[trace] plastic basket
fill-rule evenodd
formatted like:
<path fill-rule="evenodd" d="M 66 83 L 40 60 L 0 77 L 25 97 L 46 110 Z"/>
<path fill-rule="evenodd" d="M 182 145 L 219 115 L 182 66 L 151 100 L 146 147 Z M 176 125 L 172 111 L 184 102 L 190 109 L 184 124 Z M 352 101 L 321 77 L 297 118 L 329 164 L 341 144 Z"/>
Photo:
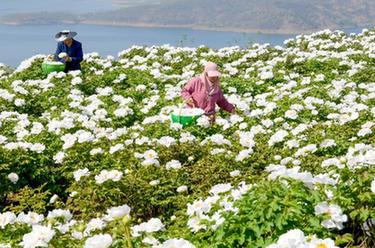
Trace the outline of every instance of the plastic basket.
<path fill-rule="evenodd" d="M 48 74 L 52 72 L 60 72 L 65 70 L 65 64 L 61 63 L 62 64 L 55 64 L 43 63 L 42 66 L 42 71 L 46 74 Z"/>
<path fill-rule="evenodd" d="M 203 115 L 201 114 L 202 115 L 187 116 L 181 115 L 183 105 L 181 105 L 179 109 L 179 113 L 178 115 L 174 113 L 171 114 L 171 119 L 173 123 L 178 123 L 183 125 L 183 127 L 190 125 L 195 124 L 197 119 Z"/>

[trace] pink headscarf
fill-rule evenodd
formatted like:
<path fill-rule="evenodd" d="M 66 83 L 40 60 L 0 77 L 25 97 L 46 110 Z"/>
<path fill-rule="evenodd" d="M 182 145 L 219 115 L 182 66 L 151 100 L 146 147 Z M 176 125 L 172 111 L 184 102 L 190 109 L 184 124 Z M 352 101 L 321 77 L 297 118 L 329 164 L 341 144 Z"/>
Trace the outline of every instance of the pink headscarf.
<path fill-rule="evenodd" d="M 201 80 L 202 80 L 205 85 L 206 91 L 208 95 L 209 96 L 210 96 L 217 93 L 220 89 L 220 82 L 219 78 L 216 82 L 212 82 L 209 78 L 210 77 L 220 77 L 221 75 L 222 74 L 218 71 L 218 67 L 215 63 L 211 62 L 208 62 L 205 66 L 204 72 L 200 75 Z"/>

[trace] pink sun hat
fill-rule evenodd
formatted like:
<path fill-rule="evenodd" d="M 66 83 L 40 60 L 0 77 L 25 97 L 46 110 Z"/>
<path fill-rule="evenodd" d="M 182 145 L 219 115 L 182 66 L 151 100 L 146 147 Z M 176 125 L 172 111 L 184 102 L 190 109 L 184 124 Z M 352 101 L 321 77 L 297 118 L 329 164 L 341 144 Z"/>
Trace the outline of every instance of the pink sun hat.
<path fill-rule="evenodd" d="M 222 74 L 218 71 L 218 67 L 217 64 L 216 64 L 212 62 L 208 62 L 205 66 L 204 72 L 205 71 L 209 77 L 220 77 L 221 75 Z"/>

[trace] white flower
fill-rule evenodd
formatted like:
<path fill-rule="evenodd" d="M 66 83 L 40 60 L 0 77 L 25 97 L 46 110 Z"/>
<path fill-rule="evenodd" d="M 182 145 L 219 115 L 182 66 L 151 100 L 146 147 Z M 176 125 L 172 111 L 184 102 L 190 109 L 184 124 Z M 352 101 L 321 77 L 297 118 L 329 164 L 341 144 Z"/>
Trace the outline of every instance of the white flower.
<path fill-rule="evenodd" d="M 63 152 L 58 152 L 53 158 L 55 162 L 55 163 L 60 164 L 62 163 L 65 156 L 65 153 Z"/>
<path fill-rule="evenodd" d="M 218 195 L 218 194 L 227 192 L 232 189 L 232 185 L 230 184 L 218 184 L 216 185 L 215 185 L 211 188 L 210 193 L 214 195 Z"/>
<path fill-rule="evenodd" d="M 309 243 L 307 247 L 308 248 L 340 248 L 334 244 L 336 243 L 331 239 L 327 239 L 321 240 L 323 239 L 318 239 L 315 237 L 313 237 L 313 238 Z"/>
<path fill-rule="evenodd" d="M 43 222 L 44 217 L 43 215 L 32 212 L 30 212 L 27 214 L 26 214 L 22 212 L 18 215 L 17 220 L 17 222 L 26 224 L 30 225 L 34 225 L 40 223 L 42 220 Z"/>
<path fill-rule="evenodd" d="M 271 79 L 275 76 L 274 75 L 272 71 L 262 71 L 260 75 L 260 79 L 262 80 Z"/>
<path fill-rule="evenodd" d="M 336 146 L 336 144 L 334 140 L 330 139 L 327 139 L 323 141 L 320 145 L 320 147 L 324 148 L 333 147 L 331 146 Z"/>
<path fill-rule="evenodd" d="M 8 174 L 8 179 L 14 184 L 16 184 L 19 179 L 19 177 L 16 173 L 12 172 L 13 173 Z"/>
<path fill-rule="evenodd" d="M 72 85 L 77 85 L 82 83 L 82 79 L 79 77 L 74 77 L 71 82 Z"/>
<path fill-rule="evenodd" d="M 167 170 L 176 169 L 176 170 L 182 168 L 182 166 L 180 162 L 176 160 L 173 160 L 171 161 L 166 164 L 166 168 Z"/>
<path fill-rule="evenodd" d="M 117 144 L 117 145 L 110 147 L 109 153 L 112 154 L 118 152 L 116 151 L 120 151 L 124 149 L 124 145 L 122 144 Z"/>
<path fill-rule="evenodd" d="M 94 156 L 94 155 L 98 154 L 102 154 L 104 152 L 102 148 L 94 148 L 96 149 L 92 149 L 90 152 L 90 155 Z"/>
<path fill-rule="evenodd" d="M 156 159 L 158 158 L 158 154 L 153 150 L 152 149 L 147 151 L 143 154 L 143 157 L 147 160 L 152 159 Z"/>
<path fill-rule="evenodd" d="M 75 239 L 82 240 L 83 238 L 83 233 L 82 232 L 74 231 L 72 233 L 72 237 Z"/>
<path fill-rule="evenodd" d="M 179 123 L 170 123 L 170 128 L 174 130 L 181 130 L 183 127 L 183 125 Z"/>
<path fill-rule="evenodd" d="M 34 122 L 32 128 L 30 132 L 31 134 L 35 134 L 36 135 L 41 133 L 44 129 L 44 128 L 43 124 L 42 124 L 38 122 Z"/>
<path fill-rule="evenodd" d="M 306 238 L 304 234 L 301 230 L 297 229 L 295 229 L 290 231 L 280 236 L 277 242 L 277 247 L 280 248 L 303 248 L 307 246 L 305 246 L 306 240 Z"/>
<path fill-rule="evenodd" d="M 4 144 L 7 140 L 8 138 L 2 135 L 0 135 L 0 144 Z"/>
<path fill-rule="evenodd" d="M 147 159 L 143 161 L 142 164 L 143 166 L 147 166 L 154 165 L 158 167 L 159 167 L 160 164 L 158 160 L 156 159 Z"/>
<path fill-rule="evenodd" d="M 235 171 L 230 172 L 230 176 L 233 177 L 239 176 L 240 175 L 240 171 L 239 170 L 235 170 Z"/>
<path fill-rule="evenodd" d="M 250 157 L 250 156 L 253 152 L 253 150 L 251 149 L 248 149 L 244 150 L 240 151 L 240 152 L 236 157 L 236 161 L 239 162 L 240 162 L 249 157 Z"/>
<path fill-rule="evenodd" d="M 188 187 L 184 185 L 179 187 L 178 187 L 176 191 L 179 193 L 184 192 L 188 190 Z"/>
<path fill-rule="evenodd" d="M 95 219 L 91 219 L 89 223 L 87 225 L 84 231 L 84 233 L 86 236 L 90 235 L 90 232 L 96 230 L 102 230 L 106 225 L 106 224 L 102 219 L 98 218 L 93 218 Z"/>
<path fill-rule="evenodd" d="M 55 203 L 58 198 L 58 195 L 54 194 L 50 199 L 49 203 L 51 204 Z"/>
<path fill-rule="evenodd" d="M 63 52 L 62 52 L 58 54 L 59 59 L 60 58 L 64 58 L 68 56 L 67 53 Z"/>
<path fill-rule="evenodd" d="M 73 198 L 74 197 L 79 194 L 78 193 L 77 191 L 72 191 L 69 195 L 69 197 Z"/>
<path fill-rule="evenodd" d="M 207 226 L 201 223 L 201 219 L 197 217 L 194 217 L 189 219 L 187 224 L 189 228 L 190 228 L 193 233 L 194 231 L 194 233 L 207 228 Z"/>
<path fill-rule="evenodd" d="M 211 204 L 208 203 L 202 200 L 196 200 L 192 203 L 194 204 L 188 204 L 187 214 L 190 216 L 197 215 L 201 215 L 205 213 L 208 213 L 211 208 Z"/>
<path fill-rule="evenodd" d="M 206 139 L 202 144 L 206 143 L 204 142 L 208 140 L 209 140 L 215 144 L 220 145 L 226 145 L 231 146 L 231 142 L 229 140 L 225 139 L 223 135 L 221 134 L 215 134 L 207 138 Z"/>
<path fill-rule="evenodd" d="M 72 215 L 69 210 L 57 209 L 54 210 L 49 212 L 47 218 L 47 219 L 51 220 L 50 219 L 58 218 L 61 217 L 65 219 L 65 221 L 68 221 L 72 219 Z"/>
<path fill-rule="evenodd" d="M 341 163 L 339 159 L 335 158 L 330 158 L 332 159 L 327 159 L 323 161 L 321 166 L 323 167 L 327 167 L 333 165 L 340 169 L 344 168 L 345 166 Z"/>
<path fill-rule="evenodd" d="M 330 176 L 326 173 L 324 174 L 320 174 L 314 177 L 313 182 L 314 184 L 318 183 L 328 185 L 336 185 L 336 180 L 333 179 L 329 177 Z"/>
<path fill-rule="evenodd" d="M 375 179 L 374 179 L 371 184 L 371 190 L 374 194 L 375 192 Z"/>
<path fill-rule="evenodd" d="M 32 146 L 30 148 L 31 151 L 34 151 L 38 153 L 42 153 L 45 149 L 45 145 L 38 143 L 34 144 L 32 144 Z"/>
<path fill-rule="evenodd" d="M 152 180 L 154 181 L 150 181 L 149 184 L 149 185 L 154 186 L 158 185 L 159 183 L 160 185 L 160 180 Z"/>
<path fill-rule="evenodd" d="M 111 236 L 108 234 L 99 234 L 87 239 L 84 245 L 84 248 L 107 248 L 111 246 L 113 241 Z"/>
<path fill-rule="evenodd" d="M 14 104 L 18 107 L 25 105 L 25 100 L 23 99 L 17 98 L 16 100 L 15 98 Z"/>
<path fill-rule="evenodd" d="M 159 243 L 159 241 L 153 237 L 148 236 L 146 237 L 142 240 L 142 243 L 147 244 L 154 246 L 157 246 Z"/>
<path fill-rule="evenodd" d="M 318 215 L 324 214 L 328 216 L 330 218 L 322 222 L 322 226 L 323 226 L 330 229 L 332 228 L 336 228 L 340 230 L 343 228 L 343 223 L 347 221 L 347 216 L 343 214 L 341 208 L 337 205 L 332 204 L 330 205 L 329 206 L 327 202 L 322 202 L 315 206 L 315 214 Z"/>
<path fill-rule="evenodd" d="M 78 182 L 80 181 L 81 177 L 89 176 L 90 174 L 90 170 L 89 172 L 88 168 L 84 168 L 86 169 L 80 169 L 75 171 L 73 174 L 75 181 Z"/>
<path fill-rule="evenodd" d="M 107 214 L 105 218 L 106 220 L 110 221 L 116 219 L 121 218 L 125 216 L 129 216 L 130 214 L 130 210 L 131 210 L 129 206 L 125 204 L 126 205 L 124 205 L 117 207 L 113 207 L 109 209 L 107 209 Z"/>
<path fill-rule="evenodd" d="M 286 145 L 287 145 L 289 149 L 296 148 L 300 147 L 299 146 L 299 142 L 297 140 L 293 139 L 292 140 L 288 140 L 286 143 Z"/>
<path fill-rule="evenodd" d="M 357 135 L 360 137 L 363 137 L 372 133 L 372 130 L 369 128 L 362 128 L 362 129 L 358 131 Z"/>
<path fill-rule="evenodd" d="M 158 248 L 191 248 L 195 248 L 195 246 L 188 241 L 183 239 L 179 239 L 173 238 L 175 239 L 170 239 L 166 241 L 160 245 L 155 248 Z"/>
<path fill-rule="evenodd" d="M 217 148 L 213 149 L 210 153 L 211 155 L 215 155 L 223 153 L 227 152 L 226 151 L 226 149 L 220 148 Z"/>
<path fill-rule="evenodd" d="M 294 120 L 298 118 L 298 115 L 297 111 L 293 110 L 288 110 L 287 112 L 286 110 L 285 117 L 293 120 Z"/>
<path fill-rule="evenodd" d="M 210 127 L 210 121 L 209 117 L 208 117 L 204 115 L 200 117 L 197 120 L 197 125 L 202 127 L 206 128 Z"/>
<path fill-rule="evenodd" d="M 146 90 L 146 86 L 144 85 L 138 85 L 137 84 L 136 91 L 141 92 L 145 91 Z"/>
<path fill-rule="evenodd" d="M 271 136 L 269 141 L 268 142 L 269 146 L 273 146 L 275 144 L 283 141 L 286 136 L 288 136 L 288 132 L 284 130 L 280 130 L 275 133 L 275 134 Z"/>
<path fill-rule="evenodd" d="M 113 170 L 109 171 L 105 170 L 102 170 L 100 174 L 95 176 L 96 183 L 98 184 L 102 184 L 107 181 L 109 180 L 116 181 L 114 182 L 120 181 L 124 173 L 117 170 Z"/>
<path fill-rule="evenodd" d="M 170 147 L 172 145 L 176 144 L 176 140 L 173 137 L 165 136 L 163 137 L 162 137 L 158 140 L 158 144 L 159 144 L 166 147 Z"/>
<path fill-rule="evenodd" d="M 140 236 L 140 232 L 143 232 L 150 233 L 159 231 L 164 228 L 164 225 L 159 218 L 153 218 L 148 221 L 149 222 L 144 222 L 139 225 L 136 225 L 132 227 L 132 236 L 134 237 L 138 237 Z"/>
<path fill-rule="evenodd" d="M 1 229 L 4 229 L 6 225 L 11 224 L 13 224 L 16 219 L 16 215 L 10 212 L 6 212 L 2 214 L 0 212 L 0 225 Z"/>
<path fill-rule="evenodd" d="M 179 109 L 181 108 L 176 108 L 173 113 L 174 115 L 187 116 L 199 116 L 204 114 L 204 110 L 203 110 L 199 108 L 187 108 Z"/>
<path fill-rule="evenodd" d="M 114 111 L 114 115 L 117 117 L 121 117 L 119 118 L 125 117 L 134 113 L 132 109 L 128 107 L 122 107 L 120 108 L 119 108 Z"/>
<path fill-rule="evenodd" d="M 55 233 L 54 229 L 53 231 L 50 226 L 46 227 L 47 226 L 34 225 L 31 232 L 26 234 L 23 236 L 23 240 L 20 244 L 25 248 L 44 247 L 48 247 L 48 244 L 55 234 Z"/>

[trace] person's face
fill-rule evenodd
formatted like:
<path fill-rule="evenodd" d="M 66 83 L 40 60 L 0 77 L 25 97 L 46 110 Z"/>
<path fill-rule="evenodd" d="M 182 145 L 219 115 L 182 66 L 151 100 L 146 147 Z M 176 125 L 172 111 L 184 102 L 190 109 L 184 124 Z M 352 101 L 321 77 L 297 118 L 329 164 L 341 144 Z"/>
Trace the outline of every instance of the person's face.
<path fill-rule="evenodd" d="M 214 76 L 216 77 L 209 77 L 209 80 L 212 82 L 216 82 L 214 83 L 218 82 L 219 78 L 220 77 Z"/>
<path fill-rule="evenodd" d="M 64 39 L 64 44 L 68 46 L 70 46 L 72 43 L 72 39 L 70 38 L 65 40 Z"/>

